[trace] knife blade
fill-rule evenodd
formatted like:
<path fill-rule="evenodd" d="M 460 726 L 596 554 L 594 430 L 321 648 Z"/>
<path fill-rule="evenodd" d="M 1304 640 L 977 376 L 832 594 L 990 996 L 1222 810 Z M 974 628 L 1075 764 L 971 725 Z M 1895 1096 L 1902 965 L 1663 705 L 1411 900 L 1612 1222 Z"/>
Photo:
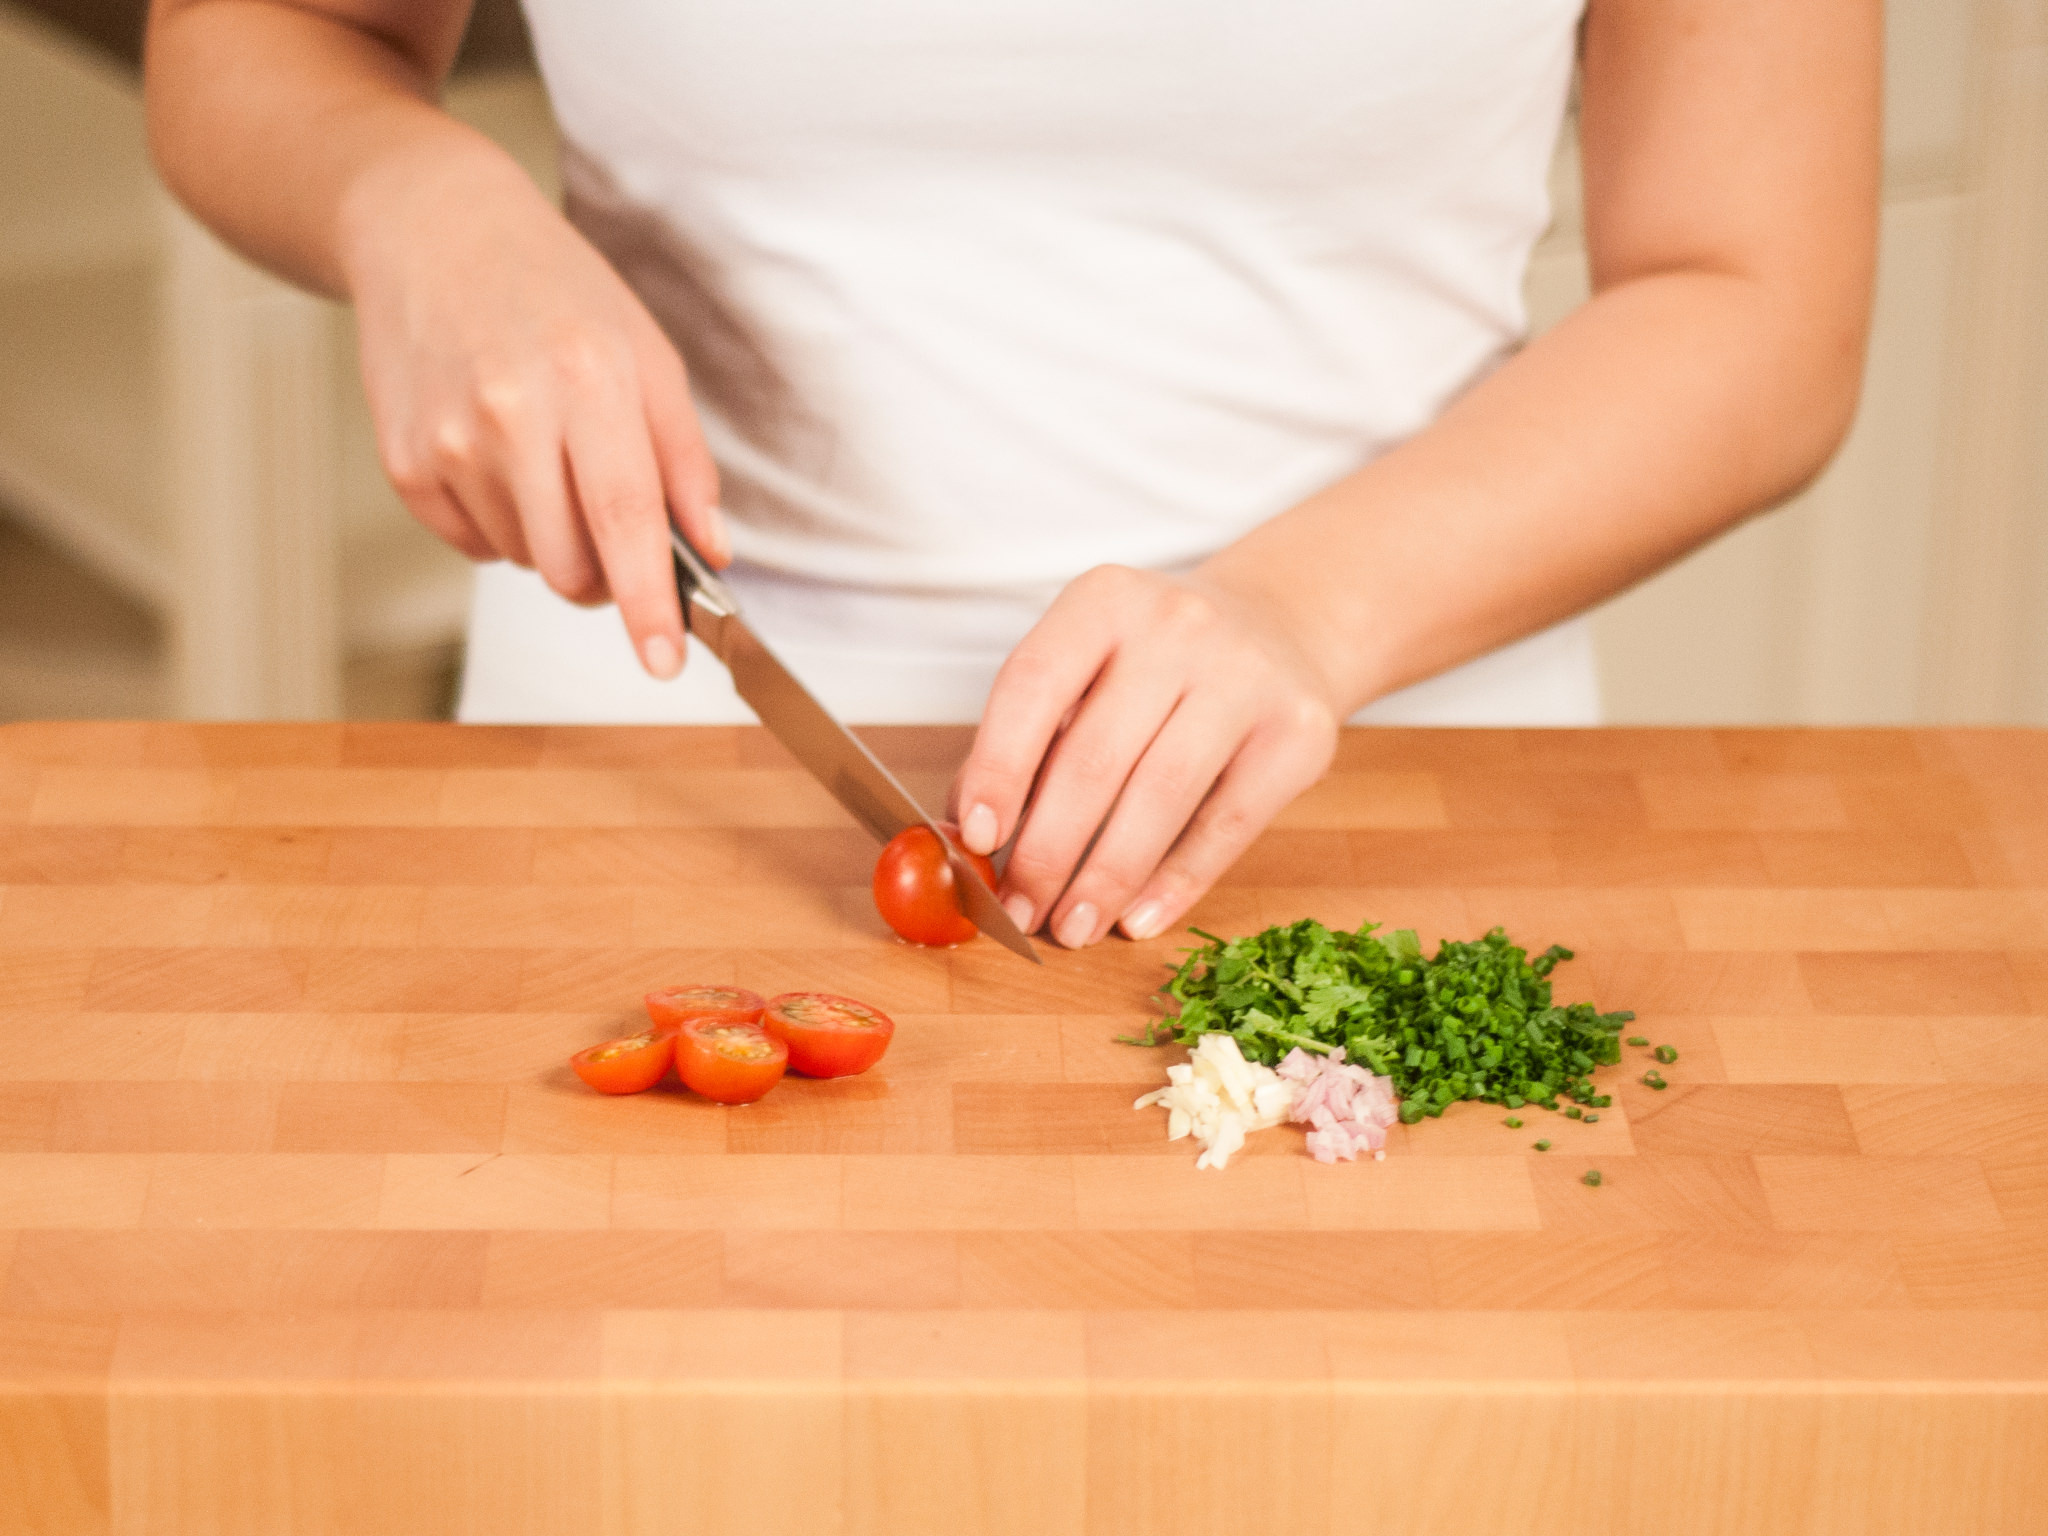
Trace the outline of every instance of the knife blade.
<path fill-rule="evenodd" d="M 1027 936 L 1022 933 L 964 853 L 877 758 L 818 701 L 743 621 L 737 596 L 673 527 L 671 531 L 678 585 L 688 628 L 726 664 L 736 689 L 770 731 L 864 828 L 884 845 L 907 827 L 920 824 L 931 829 L 945 847 L 963 911 L 983 933 L 1035 964 L 1043 963 Z"/>

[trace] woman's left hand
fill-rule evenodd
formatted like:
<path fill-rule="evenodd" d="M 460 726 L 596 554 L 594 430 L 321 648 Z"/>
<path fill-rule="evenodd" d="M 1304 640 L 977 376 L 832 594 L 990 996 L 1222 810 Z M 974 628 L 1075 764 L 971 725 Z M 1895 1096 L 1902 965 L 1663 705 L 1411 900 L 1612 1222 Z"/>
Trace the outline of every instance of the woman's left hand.
<path fill-rule="evenodd" d="M 1094 944 L 1116 923 L 1133 939 L 1164 931 L 1203 895 L 1287 803 L 1322 776 L 1333 757 L 1341 712 L 1330 684 L 1271 601 L 1201 576 L 1174 578 L 1119 566 L 1102 566 L 1072 582 L 1006 661 L 997 678 L 970 756 L 954 781 L 952 810 L 969 850 L 989 853 L 1017 834 L 1000 892 L 1006 908 L 1026 933 L 1041 927 L 1069 949 Z"/>

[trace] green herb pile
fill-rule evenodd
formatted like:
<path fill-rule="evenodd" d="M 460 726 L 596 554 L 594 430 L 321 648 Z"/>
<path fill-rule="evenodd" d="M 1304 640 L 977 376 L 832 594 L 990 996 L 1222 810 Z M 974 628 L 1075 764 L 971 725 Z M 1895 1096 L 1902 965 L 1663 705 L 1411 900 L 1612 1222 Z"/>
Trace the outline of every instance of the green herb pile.
<path fill-rule="evenodd" d="M 1178 1004 L 1178 1015 L 1156 1020 L 1133 1043 L 1156 1044 L 1169 1038 L 1191 1046 L 1205 1033 L 1228 1032 L 1247 1059 L 1271 1065 L 1296 1046 L 1325 1054 L 1342 1045 L 1349 1060 L 1393 1079 L 1404 1123 L 1439 1115 L 1452 1102 L 1473 1098 L 1515 1109 L 1531 1103 L 1555 1110 L 1561 1098 L 1604 1109 L 1612 1100 L 1593 1091 L 1592 1070 L 1620 1061 L 1620 1029 L 1635 1017 L 1627 1011 L 1600 1015 L 1591 1004 L 1553 1005 L 1549 975 L 1572 951 L 1555 945 L 1532 960 L 1497 927 L 1476 942 L 1444 941 L 1433 958 L 1425 958 L 1413 929 L 1378 935 L 1372 923 L 1351 934 L 1306 920 L 1229 941 L 1193 928 L 1206 944 L 1192 951 L 1162 992 Z"/>

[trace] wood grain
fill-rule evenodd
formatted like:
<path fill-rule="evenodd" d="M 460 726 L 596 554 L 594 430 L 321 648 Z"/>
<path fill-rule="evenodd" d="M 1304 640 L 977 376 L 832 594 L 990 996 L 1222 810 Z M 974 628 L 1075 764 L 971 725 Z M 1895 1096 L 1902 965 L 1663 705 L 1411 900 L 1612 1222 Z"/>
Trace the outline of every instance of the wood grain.
<path fill-rule="evenodd" d="M 1334 771 L 1250 851 L 1191 919 L 1233 931 L 1307 915 L 1574 946 L 1559 994 L 1638 1010 L 1642 1033 L 1681 1052 L 1653 1092 L 1633 1051 L 1597 1126 L 1468 1106 L 1394 1134 L 1384 1163 L 1321 1168 L 1274 1130 L 1219 1176 L 1129 1105 L 1175 1054 L 1121 1045 L 1180 940 L 1055 952 L 1035 971 L 982 943 L 937 953 L 896 944 L 864 894 L 873 849 L 765 736 L 748 731 L 116 724 L 0 727 L 0 1532 L 315 1532 L 1344 1533 L 1382 1530 L 2023 1533 L 2048 1499 L 2048 742 L 2020 732 L 1351 732 Z M 644 990 L 690 980 L 855 992 L 897 1016 L 897 1044 L 876 1072 L 725 1111 L 670 1087 L 618 1102 L 584 1092 L 563 1066 L 571 1050 L 635 1026 Z M 874 739 L 898 768 L 936 783 L 966 746 L 957 730 L 889 730 Z"/>

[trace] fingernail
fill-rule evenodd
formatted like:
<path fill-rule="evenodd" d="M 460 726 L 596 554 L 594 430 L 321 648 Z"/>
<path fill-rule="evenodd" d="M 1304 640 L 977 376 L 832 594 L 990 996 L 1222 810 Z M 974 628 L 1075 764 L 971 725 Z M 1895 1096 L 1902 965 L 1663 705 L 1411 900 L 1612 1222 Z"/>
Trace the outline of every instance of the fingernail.
<path fill-rule="evenodd" d="M 961 838 L 970 852 L 986 855 L 993 852 L 997 844 L 998 830 L 997 820 L 991 808 L 977 802 L 967 813 L 962 823 Z"/>
<path fill-rule="evenodd" d="M 1059 943 L 1070 949 L 1081 948 L 1093 940 L 1098 911 L 1091 903 L 1083 902 L 1072 908 L 1060 924 L 1057 935 Z"/>
<path fill-rule="evenodd" d="M 1034 913 L 1032 903 L 1020 895 L 1013 895 L 1003 902 L 1004 909 L 1020 932 L 1029 934 L 1032 930 Z"/>
<path fill-rule="evenodd" d="M 730 561 L 732 553 L 731 542 L 723 507 L 713 506 L 710 510 L 709 518 L 716 560 L 722 564 Z"/>
<path fill-rule="evenodd" d="M 1164 908 L 1161 902 L 1152 899 L 1137 906 L 1123 916 L 1121 925 L 1126 935 L 1133 940 L 1149 939 L 1161 931 L 1164 925 Z"/>
<path fill-rule="evenodd" d="M 657 634 L 647 638 L 642 644 L 641 653 L 646 670 L 657 679 L 668 680 L 678 675 L 682 666 L 682 654 L 677 645 L 666 635 Z"/>

